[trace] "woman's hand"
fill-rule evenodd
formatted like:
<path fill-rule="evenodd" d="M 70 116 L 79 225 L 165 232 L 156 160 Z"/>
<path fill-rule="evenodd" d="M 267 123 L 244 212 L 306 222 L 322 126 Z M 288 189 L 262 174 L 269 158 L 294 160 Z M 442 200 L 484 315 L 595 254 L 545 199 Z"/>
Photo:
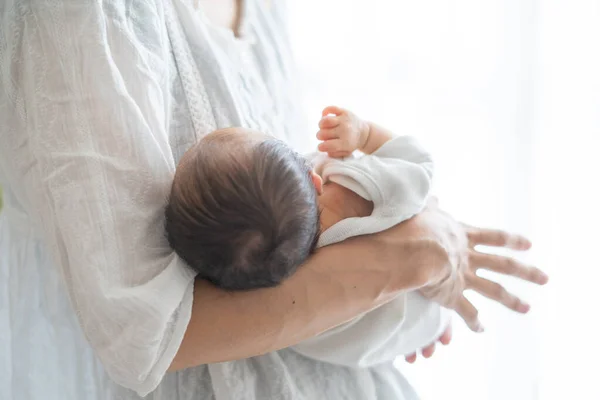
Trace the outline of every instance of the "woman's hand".
<path fill-rule="evenodd" d="M 478 318 L 478 311 L 463 295 L 464 290 L 473 290 L 517 312 L 524 313 L 528 312 L 530 307 L 516 296 L 510 293 L 501 285 L 495 282 L 478 276 L 476 270 L 485 269 L 506 275 L 514 276 L 533 283 L 542 285 L 548 282 L 548 276 L 537 268 L 526 265 L 512 258 L 479 252 L 474 247 L 481 245 L 496 247 L 504 247 L 519 251 L 528 250 L 532 244 L 522 236 L 510 234 L 502 231 L 477 228 L 459 223 L 448 214 L 440 210 L 434 199 L 419 217 L 418 223 L 427 227 L 430 235 L 446 249 L 449 264 L 432 277 L 431 281 L 421 289 L 422 294 L 445 307 L 456 311 L 473 331 L 479 332 L 484 331 Z"/>
<path fill-rule="evenodd" d="M 170 369 L 175 370 L 197 365 L 227 361 L 255 356 L 294 345 L 392 300 L 400 293 L 421 288 L 435 298 L 444 298 L 443 293 L 452 293 L 455 297 L 445 297 L 445 304 L 452 304 L 471 325 L 478 324 L 476 314 L 463 304 L 462 290 L 480 285 L 479 293 L 492 293 L 481 284 L 470 266 L 483 267 L 516 276 L 535 276 L 541 284 L 547 279 L 542 273 L 500 256 L 489 256 L 475 251 L 473 247 L 477 244 L 529 248 L 528 242 L 509 235 L 500 235 L 495 231 L 488 231 L 465 227 L 431 204 L 423 213 L 384 232 L 349 239 L 341 243 L 319 249 L 295 274 L 278 287 L 247 292 L 224 292 L 200 280 L 196 281 L 192 314 L 182 343 Z M 457 263 L 457 258 L 468 259 L 466 263 Z M 449 275 L 456 279 L 443 279 Z"/>
<path fill-rule="evenodd" d="M 452 326 L 451 322 L 450 322 L 443 333 L 437 340 L 437 341 L 432 343 L 421 350 L 421 353 L 424 358 L 430 358 L 434 354 L 436 346 L 436 342 L 439 341 L 443 345 L 448 345 L 452 338 Z M 417 358 L 417 352 L 405 356 L 405 360 L 409 363 L 414 363 Z"/>

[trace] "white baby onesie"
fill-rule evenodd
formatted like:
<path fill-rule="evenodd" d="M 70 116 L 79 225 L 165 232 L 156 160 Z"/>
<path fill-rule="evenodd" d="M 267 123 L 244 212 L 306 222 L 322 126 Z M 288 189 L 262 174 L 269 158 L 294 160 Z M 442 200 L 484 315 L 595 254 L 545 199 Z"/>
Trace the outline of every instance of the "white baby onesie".
<path fill-rule="evenodd" d="M 365 199 L 373 202 L 374 208 L 371 216 L 344 219 L 322 233 L 318 245 L 320 247 L 336 243 L 355 236 L 380 232 L 412 217 L 424 208 L 431 187 L 433 163 L 429 154 L 411 137 L 404 136 L 392 139 L 372 154 L 344 159 L 332 159 L 321 153 L 308 156 L 317 172 L 325 182 L 331 181 L 350 189 Z M 443 332 L 449 321 L 449 311 L 426 299 L 416 292 L 402 293 L 390 302 L 341 325 L 292 347 L 296 351 L 315 360 L 353 367 L 367 367 L 394 360 L 398 355 L 407 355 L 435 341 Z"/>

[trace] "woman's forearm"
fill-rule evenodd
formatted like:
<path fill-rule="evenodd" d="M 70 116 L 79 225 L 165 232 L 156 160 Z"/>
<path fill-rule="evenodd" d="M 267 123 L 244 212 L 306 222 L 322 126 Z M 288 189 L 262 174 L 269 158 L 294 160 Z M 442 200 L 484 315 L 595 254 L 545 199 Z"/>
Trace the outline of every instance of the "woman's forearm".
<path fill-rule="evenodd" d="M 435 244 L 428 240 L 409 239 L 410 232 L 398 230 L 394 237 L 398 241 L 391 243 L 386 236 L 373 236 L 351 239 L 339 244 L 321 249 L 291 278 L 278 287 L 247 292 L 225 292 L 199 280 L 196 282 L 191 320 L 180 348 L 170 368 L 176 370 L 198 365 L 240 359 L 267 353 L 293 345 L 346 321 L 393 299 L 399 292 L 423 286 L 428 278 L 424 268 L 418 266 L 427 264 L 426 260 Z"/>

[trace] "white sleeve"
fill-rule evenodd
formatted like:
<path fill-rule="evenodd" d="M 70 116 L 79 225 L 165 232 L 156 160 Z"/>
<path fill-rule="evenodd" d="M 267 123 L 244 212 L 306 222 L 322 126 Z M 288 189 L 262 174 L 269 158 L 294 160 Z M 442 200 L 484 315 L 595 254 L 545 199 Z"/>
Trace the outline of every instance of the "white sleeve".
<path fill-rule="evenodd" d="M 432 185 L 433 162 L 429 154 L 420 147 L 413 137 L 398 137 L 389 141 L 374 153 L 359 158 L 335 159 L 315 159 L 315 168 L 325 181 L 332 181 L 353 191 L 362 197 L 373 202 L 373 212 L 370 216 L 344 219 L 325 231 L 320 237 L 319 246 L 329 245 L 355 236 L 370 234 L 383 231 L 408 219 L 421 212 L 424 207 Z"/>
<path fill-rule="evenodd" d="M 393 213 L 400 213 L 409 216 L 413 216 L 422 210 L 431 187 L 433 172 L 433 161 L 431 156 L 418 142 L 416 138 L 409 136 L 400 136 L 390 140 L 370 155 L 365 155 L 361 159 L 353 161 L 354 164 L 364 166 L 378 185 L 382 194 L 382 201 L 388 206 L 394 208 Z"/>
<path fill-rule="evenodd" d="M 169 191 L 175 167 L 166 130 L 168 40 L 161 32 L 160 2 L 149 2 L 138 10 L 148 31 L 139 31 L 140 25 L 127 23 L 128 4 L 119 0 L 104 2 L 82 0 L 63 2 L 4 0 L 0 14 L 0 170 L 20 203 L 43 231 L 43 238 L 63 276 L 66 288 L 85 335 L 107 371 L 116 382 L 145 395 L 157 386 L 177 352 L 191 315 L 194 273 L 169 249 L 163 234 L 163 207 Z"/>
<path fill-rule="evenodd" d="M 357 158 L 348 158 L 344 160 L 331 160 L 323 164 L 322 169 L 323 178 L 348 186 L 350 181 L 360 183 L 349 188 L 355 190 L 360 187 L 368 194 L 367 199 L 373 201 L 377 217 L 393 216 L 401 221 L 408 219 L 421 211 L 424 206 L 432 184 L 433 164 L 431 156 L 420 146 L 415 138 L 408 136 L 403 136 L 392 139 L 386 143 L 374 153 Z"/>

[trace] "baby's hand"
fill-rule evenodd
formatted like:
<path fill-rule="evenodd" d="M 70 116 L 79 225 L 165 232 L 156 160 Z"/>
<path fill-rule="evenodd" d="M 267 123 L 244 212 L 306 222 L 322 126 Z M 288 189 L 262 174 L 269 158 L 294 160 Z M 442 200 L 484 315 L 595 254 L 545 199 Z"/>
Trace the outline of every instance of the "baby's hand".
<path fill-rule="evenodd" d="M 323 142 L 318 145 L 319 151 L 328 153 L 330 157 L 337 158 L 346 157 L 352 154 L 353 151 L 362 149 L 366 143 L 369 135 L 369 125 L 364 121 L 350 111 L 334 106 L 329 106 L 324 109 L 322 113 L 323 116 L 319 123 L 319 130 L 316 137 Z"/>

